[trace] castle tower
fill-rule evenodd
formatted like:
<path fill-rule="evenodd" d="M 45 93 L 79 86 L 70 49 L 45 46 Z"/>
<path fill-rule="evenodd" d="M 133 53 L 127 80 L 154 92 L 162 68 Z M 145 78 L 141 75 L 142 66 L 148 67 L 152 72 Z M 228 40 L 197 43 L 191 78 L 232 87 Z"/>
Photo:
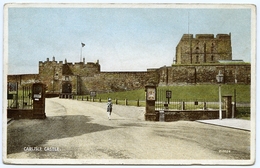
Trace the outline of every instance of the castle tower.
<path fill-rule="evenodd" d="M 232 53 L 231 38 L 231 34 L 217 34 L 215 38 L 213 34 L 197 34 L 194 39 L 193 34 L 184 34 L 181 39 L 176 48 L 176 64 L 195 64 L 212 63 L 216 63 L 220 60 L 232 60 Z"/>
<path fill-rule="evenodd" d="M 47 88 L 47 92 L 55 93 L 59 93 L 60 89 L 59 87 L 62 76 L 62 68 L 63 62 L 61 61 L 59 62 L 55 61 L 55 57 L 54 56 L 52 61 L 50 61 L 48 57 L 47 60 L 44 62 L 40 61 L 39 64 L 39 77 L 41 82 L 46 84 Z"/>

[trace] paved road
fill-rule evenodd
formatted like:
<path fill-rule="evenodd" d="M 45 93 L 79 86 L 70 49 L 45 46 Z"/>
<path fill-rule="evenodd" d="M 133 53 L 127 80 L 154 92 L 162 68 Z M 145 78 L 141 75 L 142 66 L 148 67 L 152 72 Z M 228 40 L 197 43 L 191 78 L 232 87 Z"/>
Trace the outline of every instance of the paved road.
<path fill-rule="evenodd" d="M 144 121 L 144 107 L 135 107 L 114 105 L 112 119 L 108 121 L 105 103 L 91 102 L 54 98 L 46 99 L 46 112 L 47 118 L 44 120 L 15 120 L 8 126 L 7 139 L 8 144 L 7 147 L 8 158 L 25 158 L 77 159 L 165 159 L 192 160 L 190 159 L 209 160 L 213 159 L 218 160 L 250 159 L 250 132 L 211 125 L 195 122 L 186 121 L 170 122 L 148 122 Z"/>

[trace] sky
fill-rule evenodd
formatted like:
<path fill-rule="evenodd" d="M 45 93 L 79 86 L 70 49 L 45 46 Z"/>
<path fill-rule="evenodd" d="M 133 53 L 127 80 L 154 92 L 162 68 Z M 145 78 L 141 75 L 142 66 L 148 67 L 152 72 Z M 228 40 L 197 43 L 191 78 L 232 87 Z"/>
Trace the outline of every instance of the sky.
<path fill-rule="evenodd" d="M 8 7 L 8 24 L 6 24 L 8 32 L 8 74 L 38 74 L 38 61 L 45 61 L 48 57 L 51 61 L 53 57 L 58 61 L 79 62 L 81 57 L 85 57 L 86 62 L 96 62 L 98 59 L 101 66 L 101 71 L 145 71 L 150 68 L 158 68 L 164 66 L 170 66 L 175 58 L 175 49 L 183 34 L 215 34 L 227 34 L 231 33 L 232 51 L 233 59 L 241 59 L 247 62 L 251 62 L 251 8 L 231 8 L 224 6 L 220 8 L 203 6 L 203 8 L 196 8 L 199 6 L 178 6 L 166 7 L 161 5 L 153 6 L 125 7 L 113 6 L 91 7 L 83 5 L 79 6 L 31 7 Z M 82 42 L 86 45 L 84 47 L 80 46 Z"/>

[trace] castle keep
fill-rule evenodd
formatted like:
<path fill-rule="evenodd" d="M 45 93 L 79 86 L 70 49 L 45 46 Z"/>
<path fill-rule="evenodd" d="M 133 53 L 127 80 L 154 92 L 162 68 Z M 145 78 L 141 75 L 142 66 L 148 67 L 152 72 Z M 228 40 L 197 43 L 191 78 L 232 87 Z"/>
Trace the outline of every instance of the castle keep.
<path fill-rule="evenodd" d="M 213 34 L 197 34 L 195 38 L 194 39 L 192 34 L 184 34 L 176 48 L 176 64 L 191 64 L 212 63 L 216 63 L 220 60 L 232 60 L 232 53 L 231 38 L 231 34 L 217 34 L 215 39 Z"/>
<path fill-rule="evenodd" d="M 139 72 L 102 72 L 100 69 L 101 66 L 98 61 L 94 63 L 90 62 L 85 63 L 85 59 L 83 62 L 71 63 L 66 60 L 57 62 L 54 56 L 52 60 L 40 61 L 39 64 L 39 74 L 12 75 L 8 75 L 8 82 L 18 82 L 20 87 L 21 86 L 37 82 L 41 82 L 47 85 L 47 93 L 53 93 L 58 94 L 62 93 L 69 94 L 88 94 L 92 91 L 99 92 L 97 93 L 123 91 L 129 90 L 142 89 L 149 83 L 153 83 L 160 86 L 167 85 L 192 84 L 216 84 L 216 76 L 220 70 L 224 77 L 224 83 L 231 84 L 239 83 L 240 84 L 250 84 L 251 72 L 251 65 L 242 61 L 238 61 L 232 60 L 231 34 L 219 34 L 214 37 L 214 35 L 208 34 L 197 34 L 194 39 L 192 34 L 184 34 L 176 48 L 176 59 L 172 66 L 165 66 L 155 69 L 147 69 L 147 71 Z"/>

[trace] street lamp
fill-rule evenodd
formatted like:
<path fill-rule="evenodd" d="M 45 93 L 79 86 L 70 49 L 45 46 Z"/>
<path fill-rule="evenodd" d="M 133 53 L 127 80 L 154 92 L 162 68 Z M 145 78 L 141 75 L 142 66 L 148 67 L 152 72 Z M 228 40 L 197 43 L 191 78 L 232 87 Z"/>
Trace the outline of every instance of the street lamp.
<path fill-rule="evenodd" d="M 223 80 L 224 76 L 224 75 L 220 73 L 220 70 L 217 76 L 216 74 L 216 79 L 218 84 L 219 82 L 219 117 L 220 121 L 222 119 L 222 115 L 221 100 L 221 84 Z"/>
<path fill-rule="evenodd" d="M 54 80 L 51 81 L 52 87 L 52 91 L 54 94 Z"/>

